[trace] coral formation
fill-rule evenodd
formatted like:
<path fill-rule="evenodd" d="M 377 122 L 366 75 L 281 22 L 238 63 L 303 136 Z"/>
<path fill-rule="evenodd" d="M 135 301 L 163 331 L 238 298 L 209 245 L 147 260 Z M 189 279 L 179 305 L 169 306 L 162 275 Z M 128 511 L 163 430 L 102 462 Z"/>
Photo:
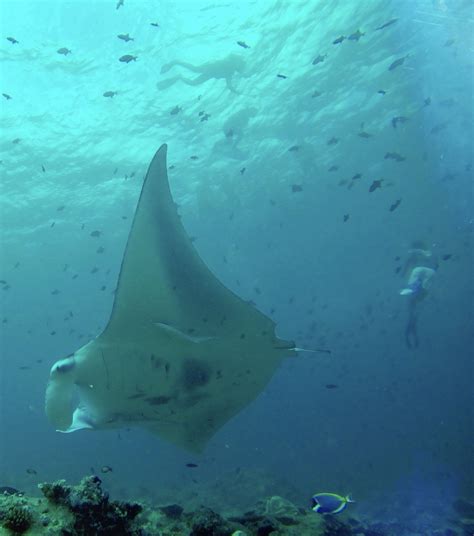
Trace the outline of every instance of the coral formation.
<path fill-rule="evenodd" d="M 102 483 L 98 476 L 87 476 L 77 486 L 69 485 L 63 480 L 38 485 L 44 498 L 30 497 L 20 494 L 0 495 L 0 536 L 90 536 L 353 536 L 357 535 L 374 536 L 408 536 L 413 534 L 413 524 L 385 520 L 357 519 L 344 513 L 339 516 L 317 515 L 309 509 L 299 508 L 281 496 L 273 495 L 257 502 L 253 510 L 230 516 L 206 507 L 202 507 L 185 510 L 180 504 L 172 503 L 163 506 L 124 502 L 111 500 L 106 492 L 102 491 Z M 417 519 L 418 527 L 416 534 L 431 534 L 438 536 L 459 536 L 474 528 L 473 514 L 474 510 L 472 503 L 459 499 L 453 505 L 453 509 L 461 518 L 452 521 L 451 526 L 439 527 L 433 532 L 422 528 L 422 520 Z"/>
<path fill-rule="evenodd" d="M 1 522 L 4 528 L 8 529 L 13 532 L 18 534 L 22 534 L 28 530 L 32 524 L 33 520 L 33 516 L 28 507 L 14 502 L 10 507 L 9 506 L 1 516 Z"/>

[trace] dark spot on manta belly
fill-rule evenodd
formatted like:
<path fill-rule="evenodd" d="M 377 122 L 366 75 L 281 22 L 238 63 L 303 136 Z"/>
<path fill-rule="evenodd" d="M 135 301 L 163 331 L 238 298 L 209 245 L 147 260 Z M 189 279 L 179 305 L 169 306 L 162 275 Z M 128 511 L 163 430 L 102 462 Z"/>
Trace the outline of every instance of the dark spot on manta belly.
<path fill-rule="evenodd" d="M 180 379 L 184 389 L 190 391 L 198 387 L 201 387 L 205 385 L 209 382 L 211 374 L 211 368 L 205 363 L 193 358 L 189 358 L 184 360 L 181 372 L 181 377 Z"/>

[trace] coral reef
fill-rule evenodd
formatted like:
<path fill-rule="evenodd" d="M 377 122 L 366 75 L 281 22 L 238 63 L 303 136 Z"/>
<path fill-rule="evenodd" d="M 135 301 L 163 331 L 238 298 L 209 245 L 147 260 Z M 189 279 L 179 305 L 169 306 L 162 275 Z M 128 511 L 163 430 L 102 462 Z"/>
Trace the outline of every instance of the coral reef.
<path fill-rule="evenodd" d="M 1 523 L 3 527 L 17 534 L 22 534 L 29 529 L 33 522 L 33 516 L 28 507 L 20 504 L 14 503 L 3 512 L 1 516 Z"/>
<path fill-rule="evenodd" d="M 31 497 L 18 493 L 0 495 L 0 536 L 12 536 L 20 534 L 27 536 L 267 536 L 406 536 L 414 534 L 411 528 L 399 522 L 380 520 L 360 520 L 345 513 L 339 516 L 320 516 L 307 509 L 299 508 L 285 498 L 275 495 L 258 501 L 253 509 L 237 515 L 227 515 L 203 506 L 187 511 L 181 505 L 174 503 L 161 506 L 111 500 L 106 492 L 102 490 L 102 481 L 96 476 L 87 476 L 77 486 L 69 485 L 63 480 L 38 485 L 43 497 Z M 462 517 L 452 521 L 451 526 L 439 527 L 429 533 L 435 536 L 461 536 L 473 527 L 473 504 L 460 500 L 453 504 L 453 510 Z M 428 534 L 425 530 L 415 534 Z"/>

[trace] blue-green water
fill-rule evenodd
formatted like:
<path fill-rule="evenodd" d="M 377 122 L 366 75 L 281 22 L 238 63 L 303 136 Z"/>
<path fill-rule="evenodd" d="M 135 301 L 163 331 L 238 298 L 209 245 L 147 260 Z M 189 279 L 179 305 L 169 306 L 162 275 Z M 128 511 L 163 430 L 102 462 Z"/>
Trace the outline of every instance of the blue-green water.
<path fill-rule="evenodd" d="M 126 1 L 117 10 L 115 1 L 5 1 L 0 4 L 1 179 L 0 306 L 0 484 L 32 491 L 40 480 L 63 478 L 73 481 L 106 464 L 114 469 L 103 477 L 113 492 L 243 508 L 269 489 L 245 488 L 242 475 L 275 483 L 272 491 L 304 505 L 316 491 L 351 492 L 358 501 L 352 512 L 394 519 L 408 515 L 405 500 L 415 509 L 449 519 L 452 499 L 473 494 L 473 204 L 473 3 L 461 0 L 365 1 Z M 296 340 L 300 347 L 331 349 L 331 353 L 303 354 L 285 361 L 261 396 L 217 433 L 202 456 L 196 458 L 140 430 L 58 435 L 44 416 L 44 393 L 51 364 L 99 334 L 108 319 L 121 260 L 142 181 L 152 155 L 161 143 L 169 143 L 170 184 L 187 230 L 204 261 L 227 286 L 275 320 L 279 337 Z M 402 270 L 416 241 L 432 252 L 429 263 L 438 266 L 425 298 L 416 305 L 418 348 L 408 348 L 405 339 L 410 299 L 399 294 L 408 277 Z M 136 57 L 136 61 L 118 61 L 126 54 Z M 184 465 L 191 461 L 199 465 L 192 471 Z"/>

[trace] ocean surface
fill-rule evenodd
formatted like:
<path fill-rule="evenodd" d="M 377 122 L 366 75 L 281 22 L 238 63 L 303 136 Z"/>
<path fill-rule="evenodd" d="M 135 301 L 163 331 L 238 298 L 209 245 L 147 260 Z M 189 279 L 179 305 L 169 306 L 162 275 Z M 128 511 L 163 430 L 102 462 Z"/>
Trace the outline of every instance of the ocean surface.
<path fill-rule="evenodd" d="M 0 4 L 0 330 L 0 484 L 35 494 L 38 482 L 63 478 L 71 482 L 109 466 L 101 478 L 114 496 L 208 505 L 219 510 L 242 511 L 267 495 L 280 495 L 307 509 L 314 492 L 352 493 L 351 515 L 439 524 L 453 518 L 452 501 L 473 498 L 474 393 L 473 124 L 474 3 L 470 0 L 238 0 L 94 1 L 4 0 Z M 59 434 L 45 417 L 44 400 L 51 365 L 99 335 L 109 319 L 122 258 L 144 176 L 152 156 L 162 143 L 167 143 L 170 186 L 185 227 L 202 259 L 225 286 L 274 320 L 278 336 L 313 352 L 301 352 L 285 360 L 261 394 L 217 432 L 201 455 L 190 454 L 140 428 Z M 416 265 L 434 270 L 430 283 L 412 295 L 400 295 Z"/>

